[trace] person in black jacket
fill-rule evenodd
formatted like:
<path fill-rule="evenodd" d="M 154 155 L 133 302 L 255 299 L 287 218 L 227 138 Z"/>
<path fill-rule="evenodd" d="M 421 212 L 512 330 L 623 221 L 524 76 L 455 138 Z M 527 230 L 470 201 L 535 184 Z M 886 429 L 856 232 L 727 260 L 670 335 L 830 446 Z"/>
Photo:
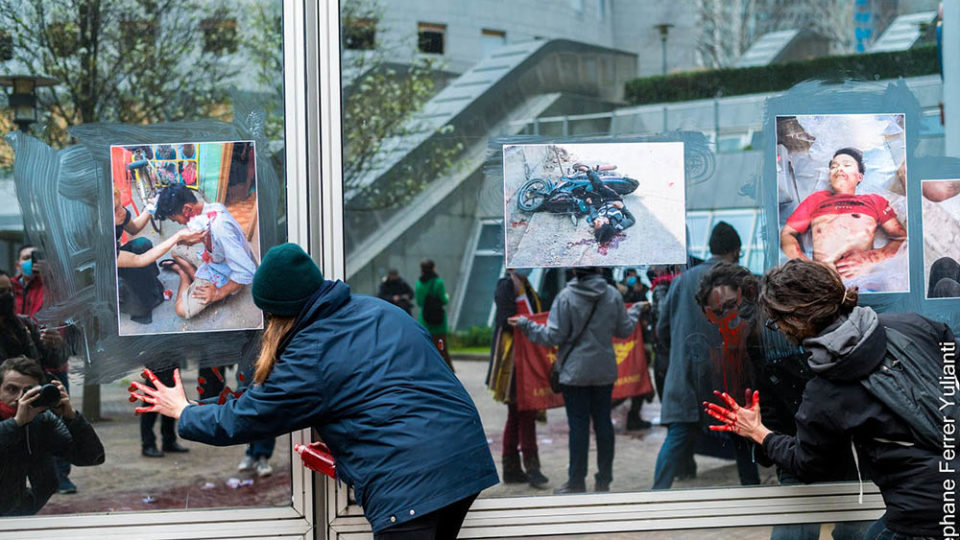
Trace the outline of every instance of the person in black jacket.
<path fill-rule="evenodd" d="M 409 314 L 411 313 L 413 306 L 412 300 L 414 296 L 414 291 L 408 283 L 399 275 L 399 271 L 395 269 L 390 269 L 387 274 L 382 280 L 379 286 L 377 297 L 386 301 L 399 307 Z"/>
<path fill-rule="evenodd" d="M 43 370 L 37 361 L 21 356 L 4 360 L 0 367 L 0 516 L 31 515 L 40 510 L 59 486 L 55 455 L 79 466 L 99 465 L 104 462 L 104 448 L 92 427 L 72 406 L 66 389 L 57 379 L 52 382 L 60 391 L 60 401 L 51 408 L 34 404 L 40 394 L 40 385 L 45 379 Z"/>
<path fill-rule="evenodd" d="M 866 468 L 881 491 L 887 511 L 868 531 L 864 539 L 888 538 L 894 532 L 900 538 L 940 536 L 945 480 L 958 481 L 955 464 L 950 473 L 940 472 L 941 451 L 921 444 L 905 420 L 871 393 L 859 382 L 882 364 L 888 343 L 885 328 L 893 328 L 936 357 L 942 357 L 940 343 L 956 346 L 950 327 L 914 314 L 879 314 L 867 307 L 857 307 L 857 289 L 846 289 L 837 271 L 817 262 L 793 260 L 768 272 L 761 283 L 759 303 L 766 315 L 790 340 L 803 343 L 814 378 L 807 383 L 796 418 L 796 436 L 769 431 L 761 420 L 759 392 L 747 392 L 748 402 L 741 406 L 726 392 L 720 396 L 729 408 L 705 402 L 706 412 L 723 423 L 710 429 L 733 432 L 761 444 L 765 454 L 775 463 L 804 482 L 835 479 L 843 474 L 841 456 L 853 453 L 854 461 Z"/>

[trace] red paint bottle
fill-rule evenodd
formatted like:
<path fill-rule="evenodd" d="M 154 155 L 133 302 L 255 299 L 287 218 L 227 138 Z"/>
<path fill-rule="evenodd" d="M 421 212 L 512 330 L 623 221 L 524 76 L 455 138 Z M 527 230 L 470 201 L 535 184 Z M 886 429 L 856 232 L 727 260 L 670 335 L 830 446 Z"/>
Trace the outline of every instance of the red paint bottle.
<path fill-rule="evenodd" d="M 293 450 L 299 454 L 305 467 L 317 472 L 324 474 L 332 478 L 336 478 L 336 466 L 335 461 L 327 446 L 321 442 L 315 442 L 308 445 L 296 444 Z"/>

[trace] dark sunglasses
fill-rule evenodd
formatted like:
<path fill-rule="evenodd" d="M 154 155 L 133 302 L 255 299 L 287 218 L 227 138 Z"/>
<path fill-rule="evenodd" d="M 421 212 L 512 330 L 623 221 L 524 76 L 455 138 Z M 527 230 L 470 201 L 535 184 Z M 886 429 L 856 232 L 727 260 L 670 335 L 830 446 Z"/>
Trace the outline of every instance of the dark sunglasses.
<path fill-rule="evenodd" d="M 739 303 L 737 299 L 731 299 L 721 305 L 718 309 L 712 309 L 708 307 L 704 308 L 707 311 L 711 312 L 719 318 L 730 311 L 738 308 Z"/>

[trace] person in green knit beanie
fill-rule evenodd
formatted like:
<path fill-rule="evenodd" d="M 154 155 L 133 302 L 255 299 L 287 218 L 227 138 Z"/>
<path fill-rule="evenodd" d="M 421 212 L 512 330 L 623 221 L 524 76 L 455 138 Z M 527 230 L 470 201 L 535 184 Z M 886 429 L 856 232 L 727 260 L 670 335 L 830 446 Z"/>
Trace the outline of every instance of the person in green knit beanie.
<path fill-rule="evenodd" d="M 252 291 L 254 303 L 263 311 L 279 317 L 296 317 L 307 303 L 311 297 L 325 282 L 321 271 L 310 257 L 298 244 L 286 243 L 269 249 L 254 277 Z"/>

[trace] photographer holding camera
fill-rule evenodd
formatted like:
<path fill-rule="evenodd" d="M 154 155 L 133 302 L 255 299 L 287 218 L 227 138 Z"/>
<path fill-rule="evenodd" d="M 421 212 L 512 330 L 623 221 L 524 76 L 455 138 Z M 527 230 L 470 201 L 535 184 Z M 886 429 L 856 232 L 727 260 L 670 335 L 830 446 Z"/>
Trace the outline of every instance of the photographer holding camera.
<path fill-rule="evenodd" d="M 41 509 L 59 485 L 55 457 L 60 457 L 79 467 L 104 463 L 104 449 L 92 426 L 73 408 L 65 388 L 58 380 L 40 385 L 46 380 L 43 370 L 38 362 L 24 356 L 5 359 L 0 366 L 0 516 L 32 515 Z"/>

